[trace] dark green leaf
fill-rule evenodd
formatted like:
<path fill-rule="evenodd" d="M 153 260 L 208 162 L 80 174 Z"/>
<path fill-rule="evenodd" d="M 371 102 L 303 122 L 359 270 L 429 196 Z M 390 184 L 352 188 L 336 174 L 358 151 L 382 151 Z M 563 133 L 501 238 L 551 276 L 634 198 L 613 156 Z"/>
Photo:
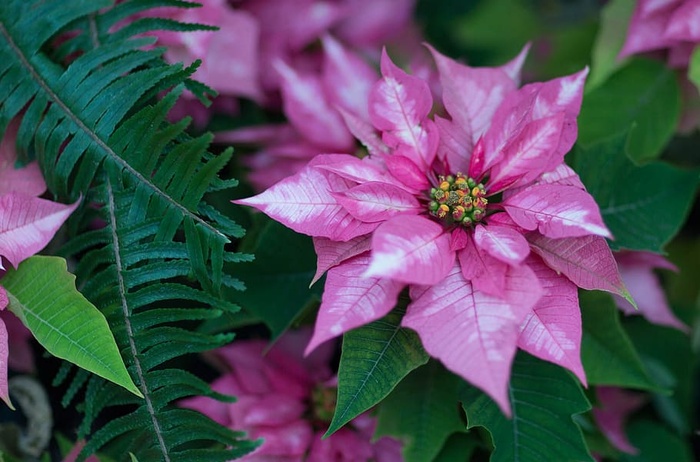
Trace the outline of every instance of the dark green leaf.
<path fill-rule="evenodd" d="M 582 361 L 589 385 L 608 385 L 633 388 L 648 389 L 658 389 L 658 385 L 652 382 L 637 353 L 628 337 L 620 324 L 618 311 L 611 296 L 602 292 L 582 292 L 580 294 L 580 301 L 583 323 L 583 334 L 581 350 Z"/>
<path fill-rule="evenodd" d="M 599 204 L 603 218 L 615 238 L 610 244 L 613 249 L 649 250 L 655 252 L 662 252 L 663 247 L 677 233 L 684 222 L 692 203 L 698 182 L 698 172 L 686 171 L 661 162 L 656 162 L 641 166 L 635 166 L 625 155 L 625 135 L 619 135 L 586 148 L 578 145 L 575 154 L 575 167 L 585 185 Z"/>
<path fill-rule="evenodd" d="M 627 431 L 628 436 L 632 445 L 639 449 L 640 453 L 636 455 L 623 454 L 619 459 L 620 462 L 690 462 L 694 461 L 691 450 L 687 442 L 658 423 L 645 420 L 632 423 L 629 427 Z"/>
<path fill-rule="evenodd" d="M 513 418 L 506 418 L 495 403 L 481 391 L 465 384 L 461 393 L 463 403 L 470 429 L 477 426 L 485 427 L 491 434 L 495 448 L 490 462 L 501 462 L 583 461 L 592 461 L 583 439 L 581 431 L 572 419 L 572 415 L 583 413 L 590 409 L 590 405 L 575 378 L 562 368 L 520 352 L 514 363 L 509 387 Z"/>
<path fill-rule="evenodd" d="M 674 72 L 661 62 L 637 58 L 614 74 L 604 83 L 586 94 L 578 120 L 579 134 L 579 141 L 585 145 L 596 143 L 626 131 L 632 128 L 627 146 L 631 157 L 637 161 L 649 160 L 657 157 L 675 132 L 680 112 L 680 93 Z"/>
<path fill-rule="evenodd" d="M 688 75 L 689 80 L 698 88 L 698 91 L 700 91 L 700 47 L 696 47 L 693 53 L 689 64 Z"/>
<path fill-rule="evenodd" d="M 273 337 L 277 337 L 288 328 L 310 302 L 319 299 L 323 284 L 317 283 L 312 288 L 308 288 L 316 269 L 316 257 L 311 238 L 297 233 L 272 220 L 266 220 L 257 236 L 250 235 L 249 242 L 254 239 L 254 245 L 246 247 L 245 250 L 255 254 L 255 261 L 237 269 L 237 276 L 245 282 L 246 291 L 235 295 L 243 307 L 265 322 L 272 332 Z"/>
<path fill-rule="evenodd" d="M 451 434 L 465 429 L 459 411 L 457 393 L 460 379 L 444 369 L 439 363 L 432 361 L 426 365 L 414 370 L 408 377 L 398 384 L 394 390 L 379 406 L 377 431 L 374 437 L 391 436 L 404 441 L 403 454 L 406 462 L 427 462 L 433 460 Z"/>
<path fill-rule="evenodd" d="M 480 442 L 479 441 L 473 432 L 464 433 L 460 432 L 459 433 L 455 433 L 450 436 L 440 452 L 434 460 L 434 462 L 468 462 L 472 460 L 472 456 L 474 452 L 479 446 Z"/>
<path fill-rule="evenodd" d="M 330 435 L 342 426 L 386 397 L 396 385 L 410 372 L 428 361 L 428 354 L 423 350 L 420 340 L 414 331 L 400 327 L 401 320 L 405 310 L 395 309 L 384 318 L 344 334 L 338 377 L 338 397 L 334 416 L 326 435 Z"/>

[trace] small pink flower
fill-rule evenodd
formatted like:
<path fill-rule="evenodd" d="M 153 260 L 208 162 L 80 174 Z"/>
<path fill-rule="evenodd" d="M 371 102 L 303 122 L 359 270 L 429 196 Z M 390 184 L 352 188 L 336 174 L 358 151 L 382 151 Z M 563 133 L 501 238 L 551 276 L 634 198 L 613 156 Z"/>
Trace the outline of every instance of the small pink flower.
<path fill-rule="evenodd" d="M 428 83 L 397 68 L 384 53 L 381 63 L 382 79 L 374 85 L 369 97 L 370 125 L 356 119 L 355 133 L 371 154 L 362 159 L 346 155 L 318 155 L 297 174 L 278 183 L 260 195 L 235 202 L 253 206 L 296 231 L 313 236 L 319 262 L 317 276 L 328 270 L 324 295 L 308 352 L 327 340 L 385 315 L 395 306 L 400 292 L 408 286 L 411 300 L 402 324 L 418 332 L 426 350 L 455 372 L 486 392 L 509 414 L 507 391 L 510 367 L 517 347 L 570 369 L 585 383 L 580 357 L 581 325 L 576 286 L 628 295 L 604 237 L 610 237 L 594 201 L 575 174 L 562 160 L 576 140 L 578 115 L 586 71 L 547 82 L 527 85 L 519 89 L 519 71 L 525 53 L 500 68 L 471 68 L 433 52 L 441 80 L 443 105 L 450 117 L 430 116 L 434 104 Z"/>
<path fill-rule="evenodd" d="M 310 331 L 304 330 L 286 333 L 268 353 L 266 341 L 244 340 L 235 342 L 214 352 L 215 358 L 226 372 L 211 384 L 214 390 L 237 397 L 237 402 L 230 404 L 221 403 L 210 398 L 198 397 L 182 401 L 182 406 L 198 410 L 223 425 L 246 432 L 250 439 L 264 438 L 264 442 L 257 450 L 239 460 L 250 462 L 281 461 L 297 461 L 322 462 L 330 460 L 348 462 L 371 460 L 382 462 L 397 462 L 401 460 L 401 444 L 390 438 L 382 438 L 372 443 L 375 421 L 369 415 L 363 414 L 325 440 L 321 438 L 331 420 L 335 404 L 335 382 L 329 367 L 332 345 L 328 345 L 302 360 L 303 346 L 308 342 Z"/>
<path fill-rule="evenodd" d="M 627 315 L 641 315 L 653 323 L 674 328 L 686 333 L 690 331 L 689 327 L 679 320 L 670 308 L 663 289 L 657 277 L 654 273 L 654 269 L 663 269 L 677 271 L 676 267 L 662 256 L 648 252 L 634 251 L 625 251 L 614 254 L 623 280 L 638 305 L 636 309 L 627 300 L 615 295 L 616 306 Z"/>

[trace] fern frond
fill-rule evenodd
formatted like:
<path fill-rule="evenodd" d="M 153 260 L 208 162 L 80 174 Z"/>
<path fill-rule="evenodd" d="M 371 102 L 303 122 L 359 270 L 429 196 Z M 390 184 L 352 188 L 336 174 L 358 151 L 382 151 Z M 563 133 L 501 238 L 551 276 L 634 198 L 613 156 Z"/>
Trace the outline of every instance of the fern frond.
<path fill-rule="evenodd" d="M 22 113 L 17 145 L 38 160 L 51 192 L 64 199 L 89 201 L 100 210 L 84 206 L 68 227 L 73 236 L 62 252 L 78 261 L 75 271 L 81 292 L 102 310 L 112 329 L 131 376 L 144 396 L 143 400 L 95 376 L 76 373 L 67 391 L 66 404 L 84 387 L 82 436 L 89 439 L 83 453 L 102 451 L 118 460 L 127 460 L 131 451 L 141 460 L 168 461 L 229 460 L 253 450 L 255 443 L 195 412 L 177 407 L 175 401 L 198 394 L 225 401 L 230 399 L 212 391 L 205 382 L 180 369 L 184 356 L 214 348 L 232 341 L 232 334 L 206 334 L 195 329 L 201 321 L 237 312 L 238 306 L 221 298 L 222 286 L 242 290 L 242 283 L 224 272 L 224 263 L 251 261 L 250 256 L 225 251 L 226 244 L 243 235 L 243 229 L 206 202 L 205 194 L 234 186 L 236 182 L 217 177 L 233 156 L 231 150 L 215 155 L 207 151 L 212 136 L 190 137 L 185 131 L 188 122 L 167 123 L 166 116 L 185 86 L 202 98 L 211 91 L 189 79 L 196 67 L 168 66 L 161 60 L 163 49 L 146 49 L 154 39 L 130 37 L 149 29 L 194 30 L 202 27 L 153 18 L 120 25 L 126 17 L 154 6 L 192 7 L 192 3 L 173 0 L 127 0 L 115 6 L 108 0 L 4 0 L 0 6 L 0 88 L 9 90 L 0 95 L 0 132 L 4 132 L 10 120 Z M 51 45 L 69 31 L 75 34 L 54 50 Z M 105 225 L 94 230 L 96 215 Z M 69 377 L 62 369 L 58 382 Z"/>

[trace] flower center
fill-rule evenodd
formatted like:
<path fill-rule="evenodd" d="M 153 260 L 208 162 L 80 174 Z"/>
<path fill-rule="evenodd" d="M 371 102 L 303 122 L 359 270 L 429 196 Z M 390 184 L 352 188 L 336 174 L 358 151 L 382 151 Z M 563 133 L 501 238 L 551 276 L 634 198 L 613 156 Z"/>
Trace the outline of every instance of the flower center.
<path fill-rule="evenodd" d="M 428 205 L 429 213 L 449 225 L 456 224 L 469 227 L 485 218 L 488 201 L 484 185 L 458 172 L 456 175 L 438 176 L 439 185 L 430 189 L 430 201 Z"/>
<path fill-rule="evenodd" d="M 320 384 L 312 390 L 311 397 L 311 401 L 312 413 L 315 419 L 323 423 L 330 423 L 332 420 L 336 404 L 336 399 L 337 389 L 334 387 L 330 387 Z"/>

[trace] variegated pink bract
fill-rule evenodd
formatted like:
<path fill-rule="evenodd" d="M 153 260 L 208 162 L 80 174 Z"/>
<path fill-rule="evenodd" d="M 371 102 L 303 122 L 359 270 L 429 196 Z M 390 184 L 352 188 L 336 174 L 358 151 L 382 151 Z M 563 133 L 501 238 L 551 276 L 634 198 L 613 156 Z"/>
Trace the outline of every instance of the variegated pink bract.
<path fill-rule="evenodd" d="M 349 462 L 371 460 L 379 462 L 401 462 L 401 443 L 387 436 L 372 442 L 376 420 L 367 414 L 360 415 L 330 437 L 321 439 L 333 415 L 336 394 L 335 383 L 329 364 L 333 350 L 332 345 L 325 346 L 303 359 L 303 349 L 311 334 L 310 330 L 288 331 L 268 352 L 266 342 L 259 340 L 242 340 L 214 351 L 213 356 L 225 373 L 212 383 L 213 390 L 238 397 L 236 403 L 226 404 L 204 396 L 183 400 L 181 405 L 201 412 L 221 424 L 236 430 L 244 430 L 251 439 L 264 438 L 264 443 L 253 452 L 237 460 L 247 462 L 292 461 L 323 462 L 330 461 Z"/>
<path fill-rule="evenodd" d="M 374 85 L 369 98 L 370 123 L 354 131 L 371 153 L 364 158 L 332 154 L 317 156 L 296 175 L 276 184 L 260 195 L 234 202 L 255 207 L 294 230 L 314 237 L 319 263 L 319 274 L 327 270 L 326 286 L 309 351 L 329 339 L 386 315 L 396 304 L 400 292 L 408 286 L 411 300 L 402 323 L 418 333 L 426 350 L 448 368 L 489 394 L 507 415 L 511 411 L 507 393 L 511 363 L 518 348 L 572 370 L 585 384 L 585 376 L 580 359 L 581 324 L 576 287 L 599 289 L 628 296 L 605 238 L 611 236 L 592 197 L 586 192 L 576 173 L 564 164 L 564 156 L 574 144 L 586 70 L 570 76 L 519 88 L 519 71 L 526 52 L 499 68 L 470 68 L 433 51 L 442 86 L 443 103 L 449 117 L 430 116 L 434 103 L 427 82 L 396 67 L 385 53 L 381 61 L 382 79 Z"/>

